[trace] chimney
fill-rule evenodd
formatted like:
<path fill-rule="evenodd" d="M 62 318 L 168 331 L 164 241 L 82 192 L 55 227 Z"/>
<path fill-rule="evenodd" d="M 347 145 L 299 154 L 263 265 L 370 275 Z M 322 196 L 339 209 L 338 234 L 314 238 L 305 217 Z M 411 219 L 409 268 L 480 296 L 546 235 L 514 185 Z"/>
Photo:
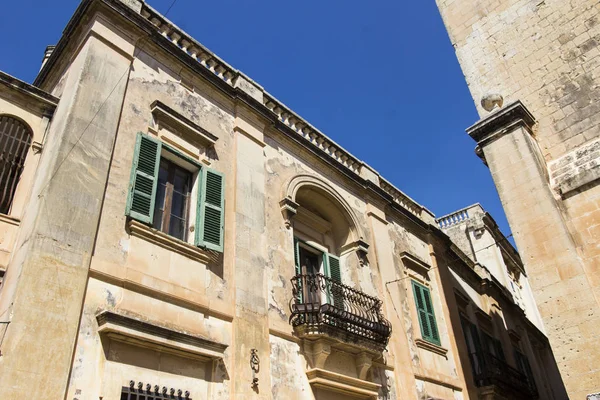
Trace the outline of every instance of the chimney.
<path fill-rule="evenodd" d="M 52 45 L 48 45 L 45 50 L 44 55 L 40 69 L 41 70 L 44 66 L 45 64 L 52 54 L 56 46 Z"/>

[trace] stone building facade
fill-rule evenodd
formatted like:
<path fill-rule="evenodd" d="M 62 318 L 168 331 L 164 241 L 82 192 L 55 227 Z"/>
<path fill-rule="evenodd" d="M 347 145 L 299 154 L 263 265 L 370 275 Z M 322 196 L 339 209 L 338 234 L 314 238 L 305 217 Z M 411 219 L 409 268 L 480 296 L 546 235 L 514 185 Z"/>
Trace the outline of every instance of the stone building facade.
<path fill-rule="evenodd" d="M 531 297 L 526 271 L 516 251 L 503 238 L 491 218 L 478 205 L 439 219 L 292 111 L 247 76 L 230 66 L 145 3 L 135 0 L 83 0 L 56 46 L 47 50 L 42 69 L 32 86 L 0 72 L 0 130 L 3 208 L 0 217 L 0 266 L 4 275 L 0 295 L 0 398 L 95 399 L 416 399 L 566 399 L 550 346 Z"/>
<path fill-rule="evenodd" d="M 592 0 L 560 1 L 499 0 L 492 2 L 436 0 L 470 90 L 482 119 L 466 131 L 478 143 L 476 151 L 489 168 L 497 188 L 517 244 L 531 278 L 531 285 L 569 394 L 574 399 L 583 399 L 589 394 L 600 392 L 600 353 L 598 326 L 600 322 L 600 189 L 597 183 L 600 176 L 600 44 L 600 3 Z M 504 105 L 493 103 L 504 97 Z M 491 113 L 484 108 L 487 101 Z"/>

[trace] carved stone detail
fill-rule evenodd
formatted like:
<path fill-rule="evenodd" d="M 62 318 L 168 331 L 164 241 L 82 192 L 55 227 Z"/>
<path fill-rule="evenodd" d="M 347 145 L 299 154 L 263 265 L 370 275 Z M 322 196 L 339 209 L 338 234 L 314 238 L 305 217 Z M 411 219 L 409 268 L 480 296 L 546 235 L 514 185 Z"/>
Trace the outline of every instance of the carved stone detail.
<path fill-rule="evenodd" d="M 281 210 L 284 218 L 284 222 L 287 229 L 290 229 L 292 225 L 292 221 L 293 217 L 297 214 L 297 209 L 298 211 L 299 203 L 294 202 L 291 198 L 287 197 L 280 201 Z"/>

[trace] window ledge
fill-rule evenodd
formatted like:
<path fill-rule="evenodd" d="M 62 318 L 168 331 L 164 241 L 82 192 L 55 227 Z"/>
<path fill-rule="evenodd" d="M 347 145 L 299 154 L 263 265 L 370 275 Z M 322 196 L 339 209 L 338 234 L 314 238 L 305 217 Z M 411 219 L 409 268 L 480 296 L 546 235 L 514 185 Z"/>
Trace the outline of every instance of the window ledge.
<path fill-rule="evenodd" d="M 207 264 L 210 260 L 210 255 L 208 252 L 188 243 L 170 236 L 135 220 L 130 220 L 127 225 L 129 232 L 132 236 L 138 237 L 177 253 L 204 264 Z"/>
<path fill-rule="evenodd" d="M 18 226 L 20 225 L 20 220 L 17 218 L 12 217 L 6 214 L 4 214 L 0 213 L 0 222 L 3 222 L 11 225 Z"/>
<path fill-rule="evenodd" d="M 306 372 L 309 383 L 312 387 L 323 389 L 327 391 L 334 392 L 361 399 L 373 399 L 377 398 L 378 392 L 381 387 L 381 385 L 364 380 L 350 377 L 322 369 L 314 368 Z"/>
<path fill-rule="evenodd" d="M 189 358 L 198 359 L 205 361 L 223 358 L 223 354 L 229 345 L 220 343 L 195 335 L 178 331 L 168 328 L 109 311 L 104 311 L 96 316 L 99 328 L 98 332 L 112 339 L 145 348 L 153 349 Z"/>
<path fill-rule="evenodd" d="M 415 343 L 418 347 L 429 351 L 447 358 L 447 355 L 448 349 L 444 348 L 440 346 L 419 338 L 415 339 Z"/>

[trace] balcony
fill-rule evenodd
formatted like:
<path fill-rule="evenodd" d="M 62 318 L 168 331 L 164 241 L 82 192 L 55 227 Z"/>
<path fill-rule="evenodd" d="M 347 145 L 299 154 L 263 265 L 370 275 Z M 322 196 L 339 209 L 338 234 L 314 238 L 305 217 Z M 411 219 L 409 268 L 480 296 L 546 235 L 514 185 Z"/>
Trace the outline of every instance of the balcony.
<path fill-rule="evenodd" d="M 291 314 L 290 321 L 297 335 L 302 338 L 319 337 L 325 336 L 355 347 L 377 352 L 383 351 L 387 345 L 391 334 L 391 324 L 382 316 L 382 301 L 334 280 L 321 274 L 300 274 L 292 278 L 293 297 L 290 303 Z"/>
<path fill-rule="evenodd" d="M 530 381 L 525 374 L 507 364 L 503 361 L 488 353 L 475 353 L 470 355 L 472 364 L 474 368 L 476 385 L 480 387 L 487 386 L 495 386 L 505 391 L 513 392 L 515 399 L 533 399 L 538 398 L 538 393 L 534 382 Z"/>

